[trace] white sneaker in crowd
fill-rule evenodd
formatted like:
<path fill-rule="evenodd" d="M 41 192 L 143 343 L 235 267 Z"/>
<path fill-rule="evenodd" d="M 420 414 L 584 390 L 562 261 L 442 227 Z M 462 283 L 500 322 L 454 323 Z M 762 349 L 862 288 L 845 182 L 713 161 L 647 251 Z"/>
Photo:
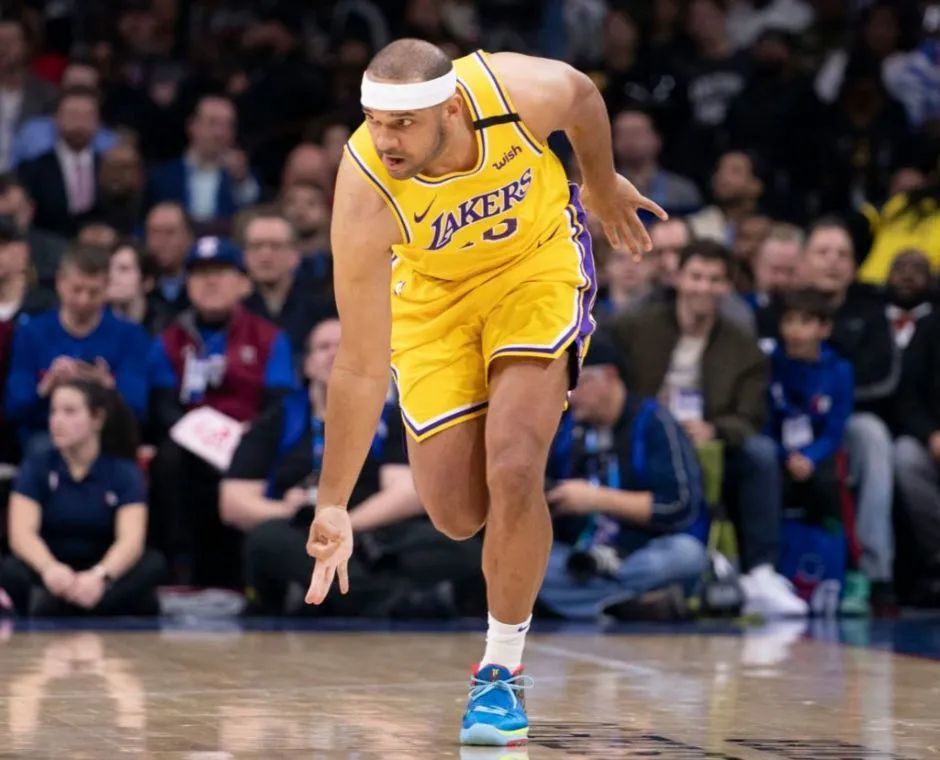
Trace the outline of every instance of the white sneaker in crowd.
<path fill-rule="evenodd" d="M 806 617 L 809 613 L 809 605 L 797 595 L 791 583 L 777 572 L 767 563 L 753 569 L 740 579 L 745 599 L 744 615 L 758 615 L 766 619 L 789 617 Z"/>

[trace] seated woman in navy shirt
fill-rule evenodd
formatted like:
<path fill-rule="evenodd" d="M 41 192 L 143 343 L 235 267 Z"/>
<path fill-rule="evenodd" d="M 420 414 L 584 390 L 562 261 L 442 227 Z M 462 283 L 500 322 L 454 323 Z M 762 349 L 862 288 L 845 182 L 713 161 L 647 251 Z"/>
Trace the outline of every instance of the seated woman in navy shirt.
<path fill-rule="evenodd" d="M 9 503 L 9 541 L 12 554 L 0 567 L 0 582 L 20 614 L 157 614 L 156 584 L 163 578 L 164 562 L 160 555 L 145 548 L 147 516 L 143 478 L 134 461 L 119 454 L 133 455 L 133 446 L 126 453 L 117 451 L 121 437 L 119 400 L 114 393 L 92 382 L 73 380 L 58 384 L 52 394 L 49 428 L 54 447 L 24 460 Z"/>

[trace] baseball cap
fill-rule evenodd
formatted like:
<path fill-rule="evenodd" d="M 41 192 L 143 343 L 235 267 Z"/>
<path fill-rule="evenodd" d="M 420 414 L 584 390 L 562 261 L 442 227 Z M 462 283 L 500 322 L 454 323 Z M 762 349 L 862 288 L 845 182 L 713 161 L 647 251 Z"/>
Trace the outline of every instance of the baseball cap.
<path fill-rule="evenodd" d="M 186 270 L 190 271 L 204 264 L 219 264 L 232 266 L 241 272 L 245 272 L 242 257 L 242 253 L 239 247 L 229 239 L 215 236 L 207 236 L 197 239 L 190 249 L 186 261 Z"/>
<path fill-rule="evenodd" d="M 17 224 L 14 217 L 9 215 L 0 215 L 0 244 L 3 244 L 25 240 L 25 236 Z"/>

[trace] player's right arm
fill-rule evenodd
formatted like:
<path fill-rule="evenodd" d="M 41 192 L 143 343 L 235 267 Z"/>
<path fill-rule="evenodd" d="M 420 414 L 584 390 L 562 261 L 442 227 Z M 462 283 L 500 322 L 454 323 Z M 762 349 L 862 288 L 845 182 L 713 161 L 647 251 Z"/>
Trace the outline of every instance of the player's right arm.
<path fill-rule="evenodd" d="M 346 509 L 374 436 L 389 387 L 391 345 L 391 306 L 390 302 L 391 246 L 400 241 L 400 233 L 387 206 L 345 155 L 337 177 L 331 226 L 331 238 L 334 266 L 334 290 L 342 328 L 340 345 L 332 369 L 328 390 L 323 464 L 319 478 L 316 517 L 311 528 L 307 551 L 318 560 L 306 601 L 317 604 L 325 598 L 335 573 L 339 572 L 341 591 L 347 589 L 346 564 L 352 549 L 352 537 Z"/>

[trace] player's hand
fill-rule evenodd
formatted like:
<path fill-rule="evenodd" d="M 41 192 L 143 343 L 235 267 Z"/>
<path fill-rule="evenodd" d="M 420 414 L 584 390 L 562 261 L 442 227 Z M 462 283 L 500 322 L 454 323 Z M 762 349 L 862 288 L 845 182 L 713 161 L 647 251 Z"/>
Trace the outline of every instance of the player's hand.
<path fill-rule="evenodd" d="M 601 222 L 606 236 L 613 248 L 627 248 L 636 260 L 652 248 L 651 240 L 638 214 L 639 209 L 646 209 L 662 220 L 668 219 L 668 215 L 659 205 L 642 195 L 630 181 L 618 174 L 613 188 L 596 192 L 586 184 L 581 189 L 581 199 L 585 208 L 597 216 Z"/>
<path fill-rule="evenodd" d="M 323 602 L 332 584 L 334 578 L 338 573 L 340 592 L 346 594 L 349 588 L 348 573 L 348 562 L 353 552 L 353 536 L 348 511 L 341 507 L 319 507 L 316 512 L 307 543 L 307 553 L 316 560 L 310 586 L 305 597 L 306 603 L 318 605 Z"/>

